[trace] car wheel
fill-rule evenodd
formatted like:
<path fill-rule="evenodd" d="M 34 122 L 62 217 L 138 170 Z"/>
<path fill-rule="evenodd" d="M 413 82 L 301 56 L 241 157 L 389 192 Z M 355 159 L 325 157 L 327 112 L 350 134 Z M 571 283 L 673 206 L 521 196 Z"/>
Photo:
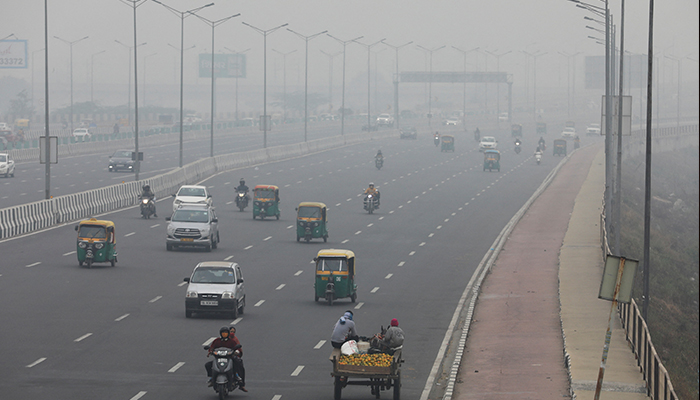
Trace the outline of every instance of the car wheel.
<path fill-rule="evenodd" d="M 244 314 L 245 304 L 245 298 L 244 296 L 241 307 L 240 305 L 238 309 L 239 316 Z"/>
<path fill-rule="evenodd" d="M 236 303 L 231 314 L 231 316 L 233 319 L 237 319 L 238 317 L 238 302 L 236 302 Z"/>
<path fill-rule="evenodd" d="M 207 252 L 211 252 L 212 250 L 212 242 L 210 242 L 210 243 L 206 245 L 205 250 Z"/>
<path fill-rule="evenodd" d="M 219 234 L 217 232 L 217 239 L 212 241 L 212 248 L 215 249 L 218 247 L 219 238 Z"/>

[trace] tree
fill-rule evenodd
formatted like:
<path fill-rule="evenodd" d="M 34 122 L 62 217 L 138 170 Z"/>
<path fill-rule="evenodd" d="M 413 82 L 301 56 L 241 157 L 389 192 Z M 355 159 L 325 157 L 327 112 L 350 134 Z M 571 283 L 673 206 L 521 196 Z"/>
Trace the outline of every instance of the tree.
<path fill-rule="evenodd" d="M 9 113 L 17 117 L 30 118 L 34 115 L 34 108 L 31 104 L 31 100 L 25 88 L 17 94 L 17 98 L 10 100 L 10 104 Z"/>

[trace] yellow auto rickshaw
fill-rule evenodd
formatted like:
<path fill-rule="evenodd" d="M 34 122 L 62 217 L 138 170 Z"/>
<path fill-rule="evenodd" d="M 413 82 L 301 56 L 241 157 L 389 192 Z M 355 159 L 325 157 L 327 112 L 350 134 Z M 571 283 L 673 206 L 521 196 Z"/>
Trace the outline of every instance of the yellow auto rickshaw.
<path fill-rule="evenodd" d="M 321 298 L 325 299 L 329 305 L 333 304 L 334 300 L 342 298 L 350 298 L 351 302 L 355 304 L 357 297 L 357 286 L 354 281 L 355 275 L 355 253 L 349 250 L 335 249 L 325 249 L 319 251 L 314 259 L 316 264 L 315 281 L 314 285 L 315 291 L 315 302 Z"/>
<path fill-rule="evenodd" d="M 275 216 L 278 221 L 280 216 L 279 201 L 279 190 L 278 186 L 272 185 L 256 185 L 253 190 L 253 220 L 260 216 L 260 219 L 264 219 L 269 216 Z"/>
<path fill-rule="evenodd" d="M 553 143 L 553 155 L 556 156 L 566 156 L 567 154 L 567 141 L 563 139 L 555 139 Z"/>
<path fill-rule="evenodd" d="M 90 269 L 94 262 L 109 262 L 113 268 L 117 261 L 117 255 L 115 235 L 115 226 L 112 221 L 102 220 L 98 220 L 94 218 L 90 218 L 79 222 L 75 229 L 78 233 L 77 240 L 77 255 L 79 266 L 86 264 Z"/>
<path fill-rule="evenodd" d="M 327 208 L 324 203 L 316 202 L 301 202 L 297 208 L 297 226 L 296 233 L 297 241 L 299 241 L 303 238 L 307 243 L 314 238 L 322 238 L 324 242 L 327 242 L 328 235 L 327 224 Z"/>
<path fill-rule="evenodd" d="M 488 169 L 491 173 L 492 169 L 500 172 L 500 151 L 492 149 L 484 150 L 484 159 L 483 170 L 485 171 Z"/>
<path fill-rule="evenodd" d="M 450 151 L 454 152 L 454 137 L 451 135 L 442 135 L 441 138 L 441 151 L 444 152 Z"/>

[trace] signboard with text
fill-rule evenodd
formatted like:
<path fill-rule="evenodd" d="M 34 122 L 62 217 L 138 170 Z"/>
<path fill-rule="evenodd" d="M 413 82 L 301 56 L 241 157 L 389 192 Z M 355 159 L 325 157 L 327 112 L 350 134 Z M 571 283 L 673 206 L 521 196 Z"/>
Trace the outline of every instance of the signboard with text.
<path fill-rule="evenodd" d="M 0 69 L 27 69 L 27 40 L 2 40 L 0 43 Z"/>
<path fill-rule="evenodd" d="M 246 78 L 246 61 L 245 54 L 214 54 L 214 67 L 213 69 L 215 78 Z M 212 78 L 212 54 L 199 54 L 199 78 Z"/>

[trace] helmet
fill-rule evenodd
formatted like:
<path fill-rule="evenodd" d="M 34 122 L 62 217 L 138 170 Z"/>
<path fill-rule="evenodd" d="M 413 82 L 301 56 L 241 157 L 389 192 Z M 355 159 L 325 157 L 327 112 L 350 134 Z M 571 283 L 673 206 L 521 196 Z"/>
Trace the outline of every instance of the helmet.
<path fill-rule="evenodd" d="M 382 152 L 380 148 L 377 153 L 380 154 L 382 154 Z"/>
<path fill-rule="evenodd" d="M 241 185 L 245 185 L 245 181 L 242 177 L 239 182 Z"/>
<path fill-rule="evenodd" d="M 220 328 L 220 332 L 219 333 L 221 337 L 227 338 L 230 333 L 230 331 L 229 327 L 225 326 Z M 224 333 L 226 334 L 224 337 Z"/>
<path fill-rule="evenodd" d="M 373 188 L 374 187 L 374 183 L 370 182 L 369 185 L 370 188 Z"/>
<path fill-rule="evenodd" d="M 144 185 L 143 188 L 144 191 L 146 191 L 150 190 L 150 185 Z"/>

